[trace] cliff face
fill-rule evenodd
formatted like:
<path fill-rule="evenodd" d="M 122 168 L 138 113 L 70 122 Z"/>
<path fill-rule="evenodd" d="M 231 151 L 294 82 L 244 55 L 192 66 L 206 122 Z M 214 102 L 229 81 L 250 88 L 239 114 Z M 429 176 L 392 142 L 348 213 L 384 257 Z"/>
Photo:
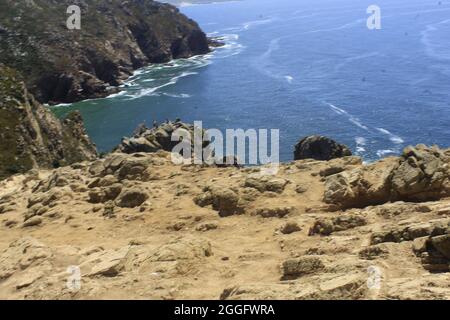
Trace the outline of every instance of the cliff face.
<path fill-rule="evenodd" d="M 57 1 L 47 0 L 18 1 L 12 0 L 1 0 L 0 5 L 0 62 L 16 69 L 26 77 L 27 87 L 39 102 L 57 103 L 62 102 L 73 102 L 88 98 L 102 97 L 114 91 L 111 87 L 120 84 L 122 80 L 131 75 L 132 71 L 149 63 L 166 62 L 174 58 L 183 58 L 209 52 L 208 39 L 196 23 L 182 14 L 173 6 L 149 0 L 112 1 L 106 0 Z M 66 13 L 68 6 L 76 4 L 81 8 L 81 30 L 69 30 L 65 23 L 70 14 Z"/>
<path fill-rule="evenodd" d="M 95 147 L 90 141 L 84 129 L 80 114 L 76 112 L 69 115 L 62 123 L 48 110 L 36 101 L 28 92 L 16 72 L 7 67 L 0 65 L 0 179 L 12 174 L 26 171 L 36 167 L 47 168 L 57 167 L 81 161 L 95 159 L 97 155 Z"/>

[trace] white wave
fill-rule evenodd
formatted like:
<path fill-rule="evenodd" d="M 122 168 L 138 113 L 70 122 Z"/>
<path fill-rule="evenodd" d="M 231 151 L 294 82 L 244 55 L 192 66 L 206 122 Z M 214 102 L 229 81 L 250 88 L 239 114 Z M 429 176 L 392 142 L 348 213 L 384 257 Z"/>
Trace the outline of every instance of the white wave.
<path fill-rule="evenodd" d="M 172 78 L 166 83 L 162 84 L 162 85 L 150 88 L 146 88 L 142 89 L 136 94 L 129 94 L 126 96 L 130 97 L 130 100 L 134 100 L 145 96 L 150 96 L 154 95 L 157 91 L 168 86 L 169 86 L 173 85 L 177 83 L 179 79 L 193 75 L 197 75 L 199 73 L 195 72 L 184 72 L 179 75 Z"/>
<path fill-rule="evenodd" d="M 106 97 L 107 99 L 114 98 L 125 95 L 128 92 L 126 91 L 119 91 L 119 92 L 112 94 Z"/>
<path fill-rule="evenodd" d="M 432 37 L 431 39 L 432 34 L 439 30 L 439 26 L 445 25 L 450 23 L 450 19 L 446 19 L 437 23 L 427 25 L 425 29 L 421 33 L 421 43 L 425 46 L 425 51 L 428 56 L 437 60 L 446 60 L 446 61 L 450 60 L 450 51 L 447 46 L 442 46 L 442 38 L 439 38 L 437 42 L 433 42 Z"/>
<path fill-rule="evenodd" d="M 396 154 L 397 152 L 397 151 L 389 149 L 384 149 L 386 150 L 378 150 L 376 153 L 379 158 L 381 158 L 387 155 L 392 154 Z"/>
<path fill-rule="evenodd" d="M 144 73 L 145 73 L 146 69 L 145 71 L 145 68 L 141 68 L 136 70 L 135 70 L 132 75 L 129 79 L 131 79 L 140 75 Z"/>
<path fill-rule="evenodd" d="M 294 80 L 294 77 L 287 75 L 289 76 L 285 76 L 286 81 L 291 84 Z"/>
<path fill-rule="evenodd" d="M 239 40 L 240 36 L 237 34 L 222 34 L 219 38 L 219 39 L 224 41 L 226 42 L 235 41 Z"/>
<path fill-rule="evenodd" d="M 237 55 L 243 52 L 243 51 L 247 48 L 238 42 L 239 38 L 239 34 L 224 34 L 217 38 L 225 43 L 225 45 L 217 48 L 211 56 L 212 58 L 219 59 L 227 58 L 233 56 Z"/>
<path fill-rule="evenodd" d="M 253 27 L 256 26 L 267 24 L 274 22 L 276 20 L 273 18 L 268 18 L 270 19 L 256 20 L 247 22 L 243 24 L 243 30 L 248 30 Z"/>
<path fill-rule="evenodd" d="M 279 38 L 275 38 L 270 41 L 268 49 L 261 55 L 254 60 L 251 64 L 252 68 L 253 67 L 261 73 L 269 77 L 274 79 L 287 81 L 288 83 L 292 83 L 295 78 L 291 75 L 287 75 L 283 74 L 277 70 L 278 64 L 276 63 L 272 63 L 271 58 L 272 54 L 280 49 L 280 41 L 283 37 Z"/>
<path fill-rule="evenodd" d="M 183 94 L 175 94 L 167 93 L 163 93 L 163 95 L 174 98 L 182 98 L 184 99 L 193 97 L 191 95 L 182 93 Z"/>
<path fill-rule="evenodd" d="M 343 109 L 340 108 L 330 103 L 327 103 L 328 106 L 336 113 L 341 115 L 345 115 L 348 117 L 348 121 L 349 121 L 360 128 L 367 131 L 370 131 L 368 127 L 363 124 L 357 117 L 355 117 Z"/>
<path fill-rule="evenodd" d="M 171 80 L 171 81 L 180 79 L 181 78 L 186 77 L 192 75 L 196 75 L 199 73 L 197 72 L 184 72 L 178 76 L 173 77 Z"/>
<path fill-rule="evenodd" d="M 350 117 L 349 120 L 349 121 L 362 129 L 363 129 L 367 131 L 369 131 L 369 128 L 361 123 L 359 119 L 354 117 Z"/>
<path fill-rule="evenodd" d="M 347 111 L 344 110 L 332 104 L 328 103 L 328 104 L 332 109 L 335 112 L 342 115 L 344 114 L 348 114 Z"/>
<path fill-rule="evenodd" d="M 363 137 L 356 137 L 355 140 L 358 145 L 365 146 L 367 142 L 367 140 Z"/>
<path fill-rule="evenodd" d="M 356 152 L 360 154 L 366 152 L 366 149 L 364 147 L 358 146 L 356 148 Z"/>
<path fill-rule="evenodd" d="M 130 100 L 134 100 L 145 96 L 149 96 L 153 95 L 156 91 L 165 87 L 173 85 L 177 83 L 177 81 L 176 80 L 172 80 L 160 86 L 159 86 L 151 88 L 141 89 L 137 94 L 131 95 L 126 95 L 130 97 Z"/>
<path fill-rule="evenodd" d="M 139 84 L 132 80 L 133 81 L 128 81 L 123 84 L 118 87 L 120 88 L 125 88 L 134 87 L 138 87 L 139 85 Z"/>
<path fill-rule="evenodd" d="M 366 144 L 366 139 L 363 137 L 356 137 L 355 139 L 356 145 L 356 149 L 357 153 L 361 153 L 366 152 L 365 146 Z"/>
<path fill-rule="evenodd" d="M 396 144 L 400 144 L 404 143 L 404 140 L 400 137 L 383 128 L 376 128 L 378 131 L 388 136 L 391 141 Z"/>
<path fill-rule="evenodd" d="M 71 103 L 61 103 L 59 104 L 50 106 L 53 108 L 54 106 L 54 108 L 63 107 L 71 106 L 73 104 Z M 49 106 L 47 103 L 45 106 L 49 107 Z"/>

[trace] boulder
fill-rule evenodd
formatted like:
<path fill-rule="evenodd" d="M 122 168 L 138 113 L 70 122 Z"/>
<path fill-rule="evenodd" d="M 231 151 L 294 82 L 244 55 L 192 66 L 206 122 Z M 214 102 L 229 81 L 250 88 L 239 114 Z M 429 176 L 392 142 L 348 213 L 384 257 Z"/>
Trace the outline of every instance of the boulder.
<path fill-rule="evenodd" d="M 368 260 L 373 260 L 379 258 L 385 258 L 389 255 L 389 250 L 386 244 L 377 244 L 379 245 L 375 245 L 369 246 L 361 250 L 360 250 L 358 254 L 361 259 Z"/>
<path fill-rule="evenodd" d="M 148 194 L 144 192 L 139 189 L 133 188 L 135 189 L 129 189 L 123 190 L 121 194 L 119 196 L 116 201 L 116 203 L 118 207 L 127 208 L 133 208 L 141 206 L 148 198 Z"/>
<path fill-rule="evenodd" d="M 430 147 L 423 145 L 419 145 L 415 147 L 408 147 L 404 149 L 399 167 L 395 171 L 392 177 L 392 197 L 399 200 L 410 201 L 417 201 L 436 200 L 442 197 L 450 194 L 450 191 L 444 187 L 444 183 L 448 183 L 450 176 L 450 172 L 449 168 L 450 160 L 440 149 L 434 146 Z"/>
<path fill-rule="evenodd" d="M 200 238 L 188 237 L 181 237 L 174 240 L 167 244 L 163 245 L 156 250 L 149 258 L 150 261 L 169 262 L 173 261 L 186 260 L 194 260 L 212 256 L 213 254 L 210 242 Z"/>
<path fill-rule="evenodd" d="M 436 236 L 431 238 L 430 241 L 431 245 L 450 262 L 450 234 L 446 234 L 444 235 Z"/>
<path fill-rule="evenodd" d="M 334 204 L 342 209 L 363 207 L 382 204 L 391 201 L 412 201 L 416 202 L 434 200 L 450 195 L 450 172 L 449 168 L 450 160 L 448 156 L 436 147 L 427 147 L 423 145 L 405 148 L 400 158 L 388 158 L 363 167 L 329 176 L 326 180 L 325 184 L 324 201 L 329 204 Z"/>
<path fill-rule="evenodd" d="M 220 296 L 220 300 L 252 300 L 256 299 L 261 300 L 355 300 L 368 299 L 367 275 L 363 273 L 353 272 L 349 273 L 326 275 L 319 280 L 315 279 L 300 279 L 287 283 L 268 283 L 264 282 L 252 283 L 240 283 L 239 286 L 229 287 L 224 290 Z"/>
<path fill-rule="evenodd" d="M 111 251 L 102 251 L 95 255 L 95 260 L 92 256 L 87 262 L 86 260 L 85 264 L 93 264 L 91 271 L 87 276 L 91 277 L 98 276 L 110 277 L 114 277 L 118 276 L 125 266 L 126 257 L 129 251 L 128 248 L 124 248 L 117 251 L 109 250 Z"/>
<path fill-rule="evenodd" d="M 295 211 L 295 208 L 291 207 L 276 207 L 274 208 L 260 208 L 256 210 L 256 215 L 258 215 L 264 218 L 282 218 L 286 216 Z"/>
<path fill-rule="evenodd" d="M 299 258 L 286 260 L 282 265 L 282 269 L 283 279 L 287 280 L 288 279 L 294 279 L 300 277 L 304 275 L 315 273 L 326 268 L 321 257 L 317 256 L 304 256 Z"/>
<path fill-rule="evenodd" d="M 390 180 L 392 173 L 398 166 L 398 159 L 385 159 L 372 164 L 333 175 L 328 177 L 325 182 L 324 202 L 338 206 L 341 208 L 354 208 L 365 207 L 371 205 L 376 205 L 384 203 L 390 200 Z"/>
<path fill-rule="evenodd" d="M 111 200 L 115 200 L 118 197 L 122 190 L 122 184 L 118 183 L 116 183 L 112 185 L 107 187 L 101 188 L 95 188 L 90 190 L 88 194 L 89 196 L 89 202 L 95 204 L 100 203 L 104 203 Z"/>
<path fill-rule="evenodd" d="M 199 128 L 196 129 L 193 124 L 187 124 L 177 120 L 174 122 L 168 121 L 160 125 L 156 125 L 150 129 L 144 124 L 139 126 L 135 131 L 133 137 L 129 138 L 127 137 L 123 138 L 121 144 L 114 149 L 119 152 L 130 154 L 138 153 L 142 152 L 147 153 L 154 153 L 162 150 L 170 152 L 181 142 L 177 139 L 172 142 L 172 137 L 177 130 L 182 130 L 188 133 L 192 144 L 192 150 L 194 150 L 193 146 L 195 134 L 193 133 L 197 130 L 202 130 Z M 205 147 L 209 144 L 203 141 L 201 146 Z M 205 134 L 204 130 L 200 131 Z"/>
<path fill-rule="evenodd" d="M 424 268 L 432 272 L 450 272 L 450 224 L 445 233 L 443 234 L 432 235 L 428 237 L 419 238 L 416 240 L 421 240 L 416 242 L 413 247 L 413 250 L 416 255 L 420 257 Z"/>
<path fill-rule="evenodd" d="M 295 147 L 294 160 L 311 159 L 326 161 L 333 159 L 352 155 L 351 150 L 347 146 L 340 144 L 329 138 L 322 136 L 308 136 L 301 140 Z"/>
<path fill-rule="evenodd" d="M 301 227 L 296 222 L 292 221 L 289 221 L 287 222 L 281 226 L 280 231 L 283 234 L 289 234 L 301 231 Z"/>
<path fill-rule="evenodd" d="M 198 206 L 203 207 L 210 205 L 212 205 L 213 209 L 219 212 L 220 217 L 224 217 L 241 213 L 242 209 L 240 206 L 240 199 L 237 193 L 233 190 L 227 187 L 223 186 L 208 186 L 203 189 L 203 193 L 195 197 L 194 201 Z"/>
<path fill-rule="evenodd" d="M 282 193 L 289 182 L 288 180 L 280 178 L 276 178 L 269 176 L 263 176 L 255 175 L 247 178 L 245 181 L 244 187 L 253 188 L 261 192 L 271 192 Z"/>
<path fill-rule="evenodd" d="M 42 218 L 38 216 L 35 216 L 27 220 L 23 223 L 23 227 L 31 227 L 39 225 L 42 223 Z"/>
<path fill-rule="evenodd" d="M 376 244 L 388 242 L 393 242 L 397 243 L 407 241 L 412 241 L 415 239 L 428 236 L 433 236 L 443 235 L 447 233 L 450 226 L 449 220 L 438 220 L 433 222 L 412 224 L 405 226 L 392 228 L 392 229 L 374 232 L 371 237 L 371 244 Z"/>
<path fill-rule="evenodd" d="M 342 231 L 354 228 L 359 226 L 363 226 L 367 224 L 367 220 L 363 217 L 352 215 L 343 215 L 335 218 L 318 219 L 310 230 L 308 235 L 313 235 L 317 234 L 324 235 L 329 235 L 334 232 Z"/>

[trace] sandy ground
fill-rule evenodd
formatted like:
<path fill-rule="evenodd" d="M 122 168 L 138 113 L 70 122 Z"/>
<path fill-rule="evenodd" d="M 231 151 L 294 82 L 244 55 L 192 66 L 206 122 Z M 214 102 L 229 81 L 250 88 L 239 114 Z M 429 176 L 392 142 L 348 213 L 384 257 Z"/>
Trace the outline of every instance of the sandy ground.
<path fill-rule="evenodd" d="M 149 198 L 135 209 L 115 206 L 113 216 L 105 212 L 105 202 L 90 203 L 90 185 L 96 178 L 88 172 L 92 165 L 87 163 L 54 171 L 41 171 L 14 177 L 0 183 L 0 298 L 5 299 L 244 299 L 386 299 L 446 299 L 450 298 L 450 274 L 446 272 L 432 273 L 424 268 L 419 257 L 413 252 L 414 241 L 379 243 L 370 257 L 364 250 L 372 247 L 370 238 L 374 232 L 432 222 L 446 223 L 450 214 L 450 199 L 416 204 L 402 202 L 346 211 L 330 212 L 323 202 L 324 183 L 319 171 L 336 164 L 343 165 L 348 170 L 361 165 L 356 161 L 335 160 L 330 162 L 300 161 L 282 165 L 277 175 L 269 177 L 283 190 L 262 192 L 246 186 L 247 179 L 259 176 L 260 169 L 215 168 L 192 166 L 174 166 L 166 153 L 140 157 L 149 161 L 145 173 L 119 181 L 124 190 L 139 190 Z M 224 192 L 231 189 L 239 196 L 242 212 L 223 218 L 210 204 L 202 208 L 193 201 L 204 193 L 205 186 L 213 186 Z M 363 217 L 365 224 L 326 235 L 309 235 L 310 229 L 318 219 L 341 217 Z M 25 217 L 33 208 L 42 210 L 36 216 L 40 221 L 30 227 L 24 224 Z M 284 262 L 298 259 L 299 273 L 289 276 Z M 295 226 L 294 232 L 287 234 L 280 231 L 288 222 Z M 40 195 L 39 207 L 29 207 L 29 199 Z M 70 265 L 80 269 L 80 276 L 66 272 Z M 264 208 L 270 217 L 260 216 Z M 313 267 L 308 266 L 308 258 L 313 262 Z"/>

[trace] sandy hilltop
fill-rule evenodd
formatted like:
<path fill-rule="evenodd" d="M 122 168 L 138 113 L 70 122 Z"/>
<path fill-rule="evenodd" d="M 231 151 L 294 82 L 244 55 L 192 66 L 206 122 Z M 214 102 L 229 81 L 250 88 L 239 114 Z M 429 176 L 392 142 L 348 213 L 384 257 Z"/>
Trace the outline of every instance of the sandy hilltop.
<path fill-rule="evenodd" d="M 141 125 L 130 138 L 124 138 L 113 152 L 100 156 L 85 130 L 80 113 L 76 112 L 59 121 L 42 103 L 67 102 L 104 95 L 141 65 L 209 52 L 211 42 L 193 21 L 183 15 L 173 6 L 138 0 L 116 2 L 84 0 L 78 1 L 83 9 L 94 8 L 86 18 L 86 33 L 78 35 L 80 42 L 73 52 L 73 63 L 65 64 L 65 44 L 73 40 L 70 33 L 47 33 L 51 25 L 33 29 L 28 28 L 56 2 L 48 0 L 8 1 L 0 3 L 0 20 L 0 212 L 0 299 L 450 299 L 450 149 L 421 145 L 406 147 L 400 155 L 365 164 L 346 147 L 326 137 L 312 136 L 301 139 L 292 151 L 296 160 L 280 165 L 278 172 L 262 167 L 241 167 L 237 165 L 173 164 L 171 135 L 180 127 L 192 132 L 193 126 L 177 120 L 149 128 Z M 15 15 L 31 23 L 17 29 Z M 155 21 L 164 23 L 164 27 L 152 32 Z M 88 28 L 98 22 L 101 28 Z M 26 20 L 31 11 L 37 14 Z"/>
<path fill-rule="evenodd" d="M 422 145 L 406 148 L 401 157 L 392 157 L 365 166 L 356 156 L 344 156 L 347 151 L 337 144 L 315 145 L 316 137 L 297 146 L 296 155 L 325 155 L 338 158 L 327 161 L 305 159 L 282 164 L 277 175 L 262 175 L 259 167 L 246 168 L 197 165 L 173 165 L 170 153 L 164 150 L 174 129 L 188 125 L 179 122 L 165 124 L 158 128 L 140 130 L 137 136 L 125 140 L 114 152 L 94 161 L 86 161 L 52 170 L 35 170 L 8 178 L 0 183 L 0 230 L 0 298 L 39 299 L 342 299 L 450 299 L 450 151 Z M 79 270 L 79 278 L 73 279 L 73 270 Z M 142 148 L 151 148 L 144 152 L 135 152 Z"/>

